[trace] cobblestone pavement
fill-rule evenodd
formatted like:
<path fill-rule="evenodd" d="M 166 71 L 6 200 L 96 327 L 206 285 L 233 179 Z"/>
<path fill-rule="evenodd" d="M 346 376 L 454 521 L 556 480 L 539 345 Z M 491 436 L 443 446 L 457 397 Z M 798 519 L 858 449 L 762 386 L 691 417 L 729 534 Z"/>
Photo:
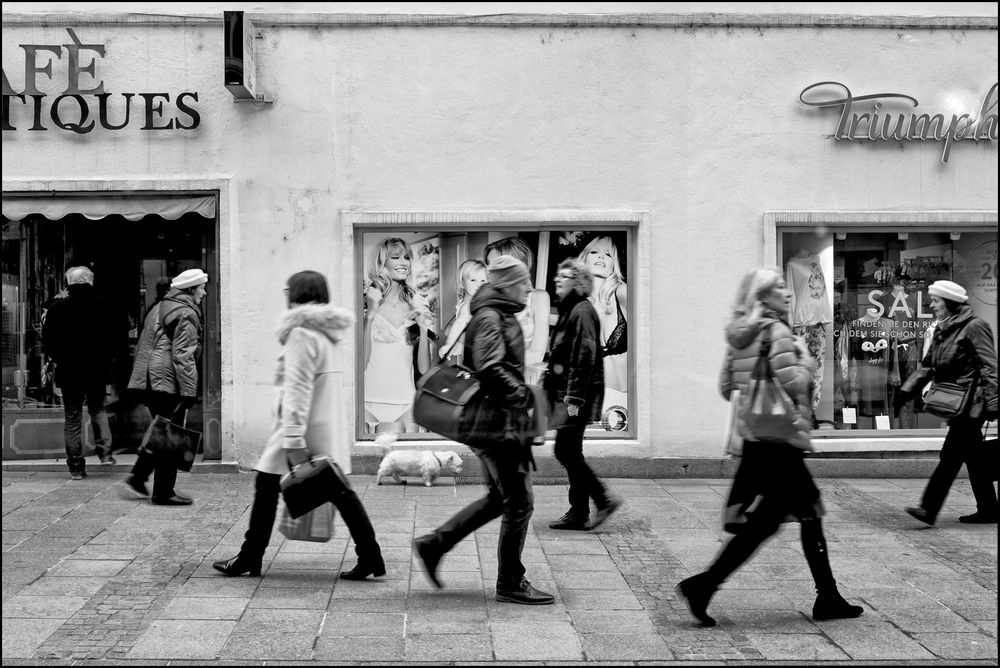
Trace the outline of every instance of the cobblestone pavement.
<path fill-rule="evenodd" d="M 557 594 L 554 606 L 519 606 L 493 601 L 498 522 L 461 542 L 440 564 L 445 590 L 433 590 L 411 553 L 411 541 L 483 492 L 480 485 L 374 485 L 371 476 L 351 476 L 375 524 L 390 572 L 375 582 L 338 581 L 337 572 L 354 563 L 353 547 L 340 520 L 333 540 L 324 544 L 287 541 L 275 531 L 262 578 L 225 578 L 211 569 L 211 561 L 236 554 L 246 526 L 253 487 L 253 474 L 181 474 L 177 488 L 197 498 L 193 507 L 160 507 L 121 498 L 115 486 L 122 474 L 92 473 L 84 481 L 70 481 L 65 473 L 3 472 L 3 664 L 128 664 L 428 663 L 443 664 L 787 664 L 997 665 L 997 527 L 959 525 L 957 516 L 974 510 L 967 480 L 957 481 L 936 528 L 922 527 L 901 510 L 918 499 L 924 480 L 820 479 L 828 514 L 824 521 L 834 570 L 844 596 L 866 608 L 860 619 L 817 623 L 810 616 L 814 593 L 795 525 L 788 525 L 717 593 L 710 608 L 720 625 L 709 629 L 698 627 L 673 589 L 678 581 L 705 568 L 727 537 L 719 528 L 719 512 L 730 481 L 716 479 L 610 480 L 627 505 L 597 532 L 558 532 L 546 526 L 566 509 L 566 485 L 536 485 L 536 509 L 524 554 L 529 579 L 539 588 Z"/>

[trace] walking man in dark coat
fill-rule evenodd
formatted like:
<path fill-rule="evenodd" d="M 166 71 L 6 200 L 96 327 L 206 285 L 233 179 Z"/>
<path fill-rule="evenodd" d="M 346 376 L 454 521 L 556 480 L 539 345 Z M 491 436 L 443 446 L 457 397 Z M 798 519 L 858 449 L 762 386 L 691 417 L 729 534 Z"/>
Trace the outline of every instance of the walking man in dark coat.
<path fill-rule="evenodd" d="M 112 369 L 116 356 L 127 353 L 128 321 L 124 312 L 94 293 L 94 273 L 85 266 L 74 266 L 67 270 L 68 296 L 52 304 L 45 318 L 42 335 L 45 350 L 55 364 L 55 384 L 62 389 L 65 416 L 64 434 L 67 463 L 72 479 L 79 480 L 87 476 L 82 441 L 83 421 L 83 406 L 85 402 L 93 426 L 95 446 L 101 463 L 115 464 L 112 454 L 112 440 L 105 408 L 105 388 L 112 380 Z"/>
<path fill-rule="evenodd" d="M 502 517 L 498 547 L 497 601 L 533 605 L 551 604 L 555 599 L 552 595 L 534 588 L 526 578 L 521 556 L 533 510 L 533 494 L 529 465 L 533 461 L 530 442 L 520 442 L 512 430 L 504 428 L 503 433 L 483 435 L 482 445 L 471 446 L 482 464 L 487 494 L 468 505 L 432 532 L 416 539 L 415 548 L 429 578 L 435 586 L 442 587 L 436 572 L 439 562 L 447 552 L 465 537 L 494 519 Z M 524 378 L 525 355 L 522 329 L 515 315 L 525 308 L 531 286 L 530 275 L 524 262 L 502 254 L 492 260 L 487 271 L 488 283 L 483 285 L 471 301 L 472 318 L 467 330 L 463 358 L 472 369 L 498 411 L 505 412 L 504 425 L 512 424 L 534 404 L 534 397 Z"/>

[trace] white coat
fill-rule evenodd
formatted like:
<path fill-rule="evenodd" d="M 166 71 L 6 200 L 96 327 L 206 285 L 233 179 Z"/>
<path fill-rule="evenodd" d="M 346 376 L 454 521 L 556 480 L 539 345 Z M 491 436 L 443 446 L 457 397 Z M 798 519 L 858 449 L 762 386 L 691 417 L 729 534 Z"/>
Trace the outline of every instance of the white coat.
<path fill-rule="evenodd" d="M 289 471 L 285 449 L 306 448 L 312 456 L 328 456 L 346 473 L 351 473 L 351 442 L 347 435 L 342 392 L 344 367 L 340 342 L 345 331 L 354 321 L 354 315 L 348 310 L 326 304 L 306 304 L 291 308 L 282 317 L 277 336 L 283 347 L 278 359 L 275 387 L 275 422 L 271 435 L 255 468 L 261 472 L 281 475 Z"/>

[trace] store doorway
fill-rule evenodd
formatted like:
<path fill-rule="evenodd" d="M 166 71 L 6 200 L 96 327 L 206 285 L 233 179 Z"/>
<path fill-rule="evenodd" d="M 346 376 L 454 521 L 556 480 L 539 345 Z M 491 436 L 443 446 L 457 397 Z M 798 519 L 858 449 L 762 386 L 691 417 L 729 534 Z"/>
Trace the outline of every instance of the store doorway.
<path fill-rule="evenodd" d="M 190 267 L 204 268 L 211 277 L 202 307 L 204 328 L 201 367 L 201 401 L 189 414 L 189 425 L 203 432 L 203 459 L 221 459 L 221 380 L 218 239 L 217 220 L 192 211 L 171 219 L 150 213 L 134 221 L 116 213 L 96 219 L 73 212 L 54 221 L 40 214 L 29 214 L 17 221 L 4 217 L 2 263 L 3 317 L 2 349 L 3 365 L 3 460 L 60 458 L 64 457 L 61 391 L 52 383 L 52 368 L 41 341 L 41 328 L 47 308 L 65 288 L 65 269 L 83 264 L 93 269 L 95 291 L 127 313 L 129 321 L 129 352 L 115 365 L 113 382 L 107 386 L 108 411 L 115 453 L 134 453 L 150 420 L 149 415 L 137 394 L 126 389 L 144 316 L 156 297 L 156 280 L 171 277 Z M 85 455 L 93 454 L 91 429 L 87 426 L 84 439 Z"/>

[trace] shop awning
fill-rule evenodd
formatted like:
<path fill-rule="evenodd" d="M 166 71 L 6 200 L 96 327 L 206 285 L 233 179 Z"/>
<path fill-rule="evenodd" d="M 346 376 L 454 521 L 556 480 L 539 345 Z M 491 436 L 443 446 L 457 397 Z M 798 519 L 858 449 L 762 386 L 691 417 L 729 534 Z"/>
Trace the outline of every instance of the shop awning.
<path fill-rule="evenodd" d="M 216 199 L 214 195 L 130 195 L 89 193 L 85 195 L 4 196 L 2 200 L 2 215 L 8 219 L 18 221 L 31 214 L 41 215 L 51 220 L 59 220 L 70 214 L 80 214 L 91 220 L 99 220 L 110 215 L 120 215 L 131 221 L 136 221 L 148 215 L 155 215 L 170 220 L 175 220 L 188 213 L 195 213 L 206 218 L 214 218 L 216 214 Z"/>

